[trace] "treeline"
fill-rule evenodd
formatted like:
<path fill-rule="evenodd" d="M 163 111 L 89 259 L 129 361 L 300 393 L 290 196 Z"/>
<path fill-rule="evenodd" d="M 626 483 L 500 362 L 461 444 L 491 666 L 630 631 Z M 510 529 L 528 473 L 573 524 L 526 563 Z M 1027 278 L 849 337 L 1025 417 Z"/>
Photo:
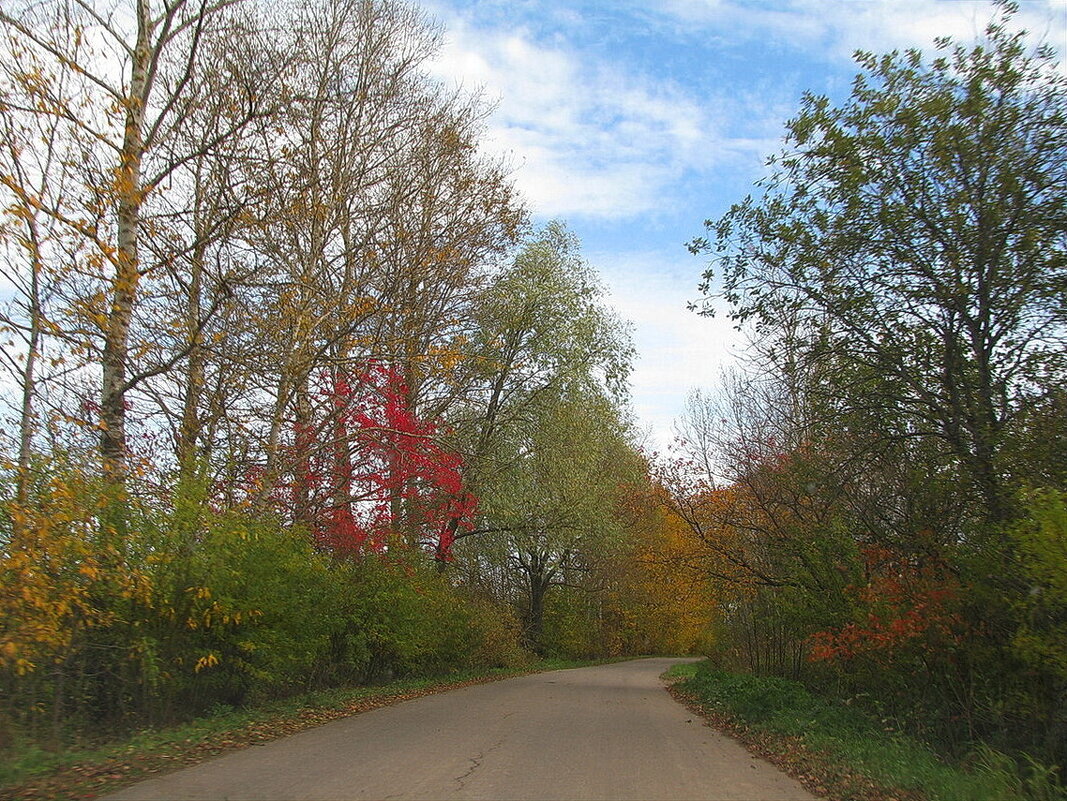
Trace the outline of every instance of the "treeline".
<path fill-rule="evenodd" d="M 0 89 L 3 305 L 5 396 L 0 522 L 0 727 L 6 741 L 45 736 L 56 743 L 87 729 L 155 723 L 307 688 L 461 669 L 521 664 L 532 653 L 587 656 L 694 648 L 711 616 L 702 575 L 668 570 L 693 558 L 693 537 L 654 498 L 624 412 L 631 346 L 572 236 L 559 224 L 533 232 L 503 166 L 478 150 L 484 109 L 478 98 L 437 84 L 426 71 L 441 34 L 418 10 L 389 0 L 331 0 L 263 5 L 141 1 L 116 5 L 58 1 L 4 5 Z"/>
<path fill-rule="evenodd" d="M 862 69 L 849 98 L 838 106 L 819 96 L 806 96 L 760 194 L 734 206 L 691 246 L 711 259 L 704 286 L 709 309 L 723 300 L 752 334 L 751 358 L 717 395 L 694 395 L 682 427 L 683 450 L 660 468 L 674 507 L 707 545 L 722 602 L 715 657 L 734 669 L 801 679 L 961 757 L 981 744 L 1053 765 L 1067 765 L 1067 103 L 1067 83 L 1054 53 L 1008 30 L 1014 8 L 1004 3 L 984 39 L 970 48 L 943 41 L 930 62 L 917 52 L 857 56 Z"/>

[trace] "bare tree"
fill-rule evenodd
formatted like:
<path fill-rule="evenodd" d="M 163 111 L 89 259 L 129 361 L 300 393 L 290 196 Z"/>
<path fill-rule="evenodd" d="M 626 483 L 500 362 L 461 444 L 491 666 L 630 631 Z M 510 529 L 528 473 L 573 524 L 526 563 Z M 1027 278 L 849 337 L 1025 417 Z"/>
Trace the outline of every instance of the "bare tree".
<path fill-rule="evenodd" d="M 19 41 L 13 48 L 7 114 L 49 117 L 64 141 L 65 165 L 72 170 L 78 164 L 80 185 L 59 203 L 40 208 L 75 244 L 84 264 L 80 297 L 73 298 L 74 310 L 95 329 L 83 347 L 94 354 L 100 366 L 99 447 L 107 477 L 121 487 L 129 472 L 127 432 L 128 392 L 142 381 L 172 367 L 177 357 L 156 361 L 139 370 L 132 365 L 134 325 L 144 278 L 173 257 L 164 245 L 167 217 L 156 213 L 155 199 L 171 191 L 174 174 L 199 154 L 210 152 L 238 133 L 257 115 L 254 101 L 228 86 L 228 100 L 233 110 L 226 124 L 185 151 L 175 147 L 176 135 L 215 88 L 204 77 L 209 68 L 202 59 L 207 42 L 226 29 L 235 0 L 205 2 L 137 0 L 132 7 L 62 0 L 47 4 L 27 4 L 0 11 L 0 23 Z"/>

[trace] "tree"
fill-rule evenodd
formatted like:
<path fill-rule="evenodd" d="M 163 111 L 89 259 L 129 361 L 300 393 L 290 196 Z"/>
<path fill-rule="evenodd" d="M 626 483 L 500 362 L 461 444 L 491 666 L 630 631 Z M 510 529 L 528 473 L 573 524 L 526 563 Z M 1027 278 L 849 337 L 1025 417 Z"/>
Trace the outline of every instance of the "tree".
<path fill-rule="evenodd" d="M 611 601 L 609 608 L 617 622 L 625 650 L 632 653 L 695 653 L 710 642 L 713 624 L 718 617 L 718 607 L 724 599 L 713 587 L 713 570 L 709 568 L 709 552 L 686 521 L 669 509 L 664 498 L 665 490 L 645 475 L 641 481 L 626 488 L 620 511 L 628 543 L 616 552 L 617 562 L 610 591 Z"/>
<path fill-rule="evenodd" d="M 622 547 L 622 527 L 617 515 L 624 486 L 635 484 L 634 461 L 616 411 L 606 397 L 574 393 L 536 411 L 536 425 L 509 443 L 514 452 L 506 470 L 495 476 L 483 500 L 487 520 L 505 544 L 508 564 L 516 579 L 525 640 L 533 649 L 542 650 L 547 596 L 555 587 L 567 586 L 589 593 L 604 589 L 595 575 L 599 558 Z"/>
<path fill-rule="evenodd" d="M 513 261 L 478 295 L 475 316 L 476 329 L 464 349 L 464 359 L 455 367 L 465 394 L 454 411 L 455 426 L 474 481 L 494 482 L 494 474 L 505 467 L 514 452 L 501 443 L 529 433 L 538 423 L 539 409 L 579 392 L 605 393 L 618 404 L 625 396 L 633 349 L 625 326 L 602 302 L 602 290 L 595 275 L 581 257 L 577 240 L 561 223 L 551 223 L 523 246 Z"/>
<path fill-rule="evenodd" d="M 336 370 L 323 372 L 317 394 L 326 401 L 322 406 L 324 419 L 301 421 L 306 430 L 295 438 L 298 447 L 305 447 L 306 442 L 323 440 L 332 444 L 332 449 L 319 449 L 303 462 L 307 472 L 297 477 L 291 493 L 305 498 L 317 544 L 341 555 L 360 554 L 366 549 L 380 552 L 394 544 L 393 537 L 406 532 L 411 542 L 428 548 L 439 562 L 449 561 L 456 529 L 470 530 L 478 501 L 464 485 L 461 458 L 440 446 L 439 421 L 420 419 L 410 405 L 410 392 L 398 370 L 372 360 L 360 373 L 344 377 Z M 397 520 L 398 501 L 404 512 L 404 520 Z"/>
<path fill-rule="evenodd" d="M 300 3 L 286 20 L 299 46 L 285 74 L 291 102 L 276 131 L 263 132 L 263 165 L 255 179 L 264 198 L 259 226 L 248 231 L 248 257 L 260 268 L 259 285 L 248 292 L 255 363 L 234 367 L 252 378 L 244 396 L 261 407 L 254 412 L 263 422 L 250 439 L 251 457 L 265 462 L 265 498 L 273 485 L 305 469 L 300 463 L 346 446 L 322 439 L 291 448 L 284 437 L 323 417 L 314 404 L 312 381 L 323 367 L 349 382 L 372 359 L 400 370 L 413 412 L 438 419 L 456 395 L 452 342 L 472 325 L 471 301 L 487 280 L 487 263 L 512 244 L 525 214 L 501 165 L 480 155 L 476 146 L 485 111 L 477 97 L 442 92 L 424 68 L 440 42 L 440 32 L 417 8 L 388 0 L 332 0 L 326 4 Z M 298 497 L 291 512 L 298 520 L 309 517 L 308 497 Z M 399 496 L 392 518 L 403 519 Z"/>
<path fill-rule="evenodd" d="M 0 119 L 5 145 L 0 154 L 0 185 L 5 190 L 6 218 L 0 225 L 0 245 L 5 249 L 0 272 L 14 290 L 13 297 L 5 306 L 1 318 L 4 332 L 18 339 L 21 345 L 17 350 L 3 350 L 3 365 L 20 387 L 19 399 L 16 498 L 21 505 L 27 502 L 31 479 L 30 470 L 34 436 L 38 426 L 38 406 L 42 373 L 40 368 L 49 327 L 46 299 L 57 283 L 57 277 L 46 256 L 52 231 L 43 208 L 47 198 L 64 195 L 63 187 L 71 171 L 61 161 L 58 169 L 52 168 L 57 155 L 57 135 L 61 126 L 56 119 L 34 115 L 29 117 L 4 113 Z M 42 143 L 40 148 L 30 146 L 35 141 Z"/>
<path fill-rule="evenodd" d="M 940 55 L 924 66 L 920 52 L 857 55 L 862 70 L 846 103 L 834 108 L 826 97 L 806 95 L 798 116 L 788 124 L 787 144 L 761 196 L 735 205 L 721 220 L 705 223 L 715 239 L 695 239 L 690 249 L 718 254 L 702 285 L 709 298 L 726 298 L 737 321 L 753 320 L 778 368 L 788 371 L 792 358 L 820 365 L 824 383 L 813 388 L 828 415 L 859 410 L 882 420 L 889 439 L 931 438 L 943 444 L 976 494 L 985 521 L 995 524 L 1011 515 L 1002 455 L 1016 417 L 1030 399 L 1064 381 L 1067 328 L 1067 84 L 1048 46 L 1027 54 L 1024 34 L 1007 31 L 1015 7 L 1005 3 L 983 42 L 970 49 L 939 40 Z M 783 319 L 798 323 L 782 329 Z"/>
<path fill-rule="evenodd" d="M 466 480 L 482 502 L 475 527 L 455 530 L 459 567 L 470 583 L 492 586 L 492 593 L 520 604 L 528 641 L 540 647 L 547 592 L 561 583 L 575 584 L 592 570 L 590 559 L 607 540 L 599 535 L 618 528 L 612 521 L 617 488 L 626 459 L 605 456 L 615 448 L 627 449 L 621 411 L 632 349 L 624 326 L 602 302 L 602 290 L 590 267 L 581 259 L 577 241 L 561 224 L 551 223 L 528 242 L 477 298 L 474 332 L 462 348 L 455 381 L 462 390 L 453 410 L 455 448 L 464 455 Z"/>
<path fill-rule="evenodd" d="M 1053 499 L 1062 491 L 1063 395 L 1067 356 L 1067 81 L 1047 45 L 1028 52 L 1025 34 L 1008 32 L 1015 6 L 1004 2 L 982 41 L 968 48 L 939 39 L 938 54 L 927 63 L 920 52 L 857 55 L 862 69 L 847 100 L 836 107 L 825 97 L 806 96 L 759 196 L 733 206 L 691 249 L 715 254 L 702 283 L 708 300 L 726 299 L 733 317 L 753 333 L 755 376 L 733 395 L 739 423 L 710 438 L 720 452 L 704 464 L 728 465 L 725 485 L 710 493 L 675 493 L 675 504 L 754 591 L 735 606 L 750 619 L 786 623 L 785 636 L 818 662 L 802 672 L 833 679 L 845 693 L 870 692 L 884 711 L 925 722 L 934 739 L 960 749 L 982 737 L 1056 761 L 1062 759 L 1063 679 L 1051 666 L 1036 667 L 1063 611 L 1044 597 L 1043 559 L 1056 552 Z M 1009 711 L 989 700 L 1012 697 Z M 703 414 L 700 425 L 731 415 Z"/>
<path fill-rule="evenodd" d="M 51 258 L 69 258 L 66 279 L 73 292 L 66 297 L 71 344 L 92 355 L 101 375 L 98 401 L 90 404 L 98 413 L 99 450 L 105 472 L 119 488 L 125 484 L 129 470 L 128 426 L 129 392 L 145 380 L 171 368 L 181 355 L 160 356 L 144 364 L 139 358 L 143 350 L 154 351 L 155 341 L 137 337 L 137 314 L 143 300 L 143 281 L 182 252 L 168 237 L 170 210 L 161 208 L 156 199 L 174 189 L 173 182 L 186 163 L 237 136 L 262 113 L 257 85 L 247 81 L 229 81 L 224 102 L 212 73 L 229 74 L 230 65 L 218 40 L 235 29 L 234 0 L 198 4 L 139 0 L 128 10 L 65 1 L 48 4 L 14 4 L 0 13 L 11 58 L 5 77 L 3 113 L 22 119 L 38 117 L 50 132 L 50 160 L 26 173 L 6 174 L 4 184 L 18 200 L 46 218 L 56 244 L 46 252 Z M 179 134 L 204 108 L 214 108 L 221 122 L 207 135 L 192 142 Z M 56 187 L 56 180 L 41 185 L 37 169 L 64 174 L 63 193 L 36 191 L 35 186 Z"/>

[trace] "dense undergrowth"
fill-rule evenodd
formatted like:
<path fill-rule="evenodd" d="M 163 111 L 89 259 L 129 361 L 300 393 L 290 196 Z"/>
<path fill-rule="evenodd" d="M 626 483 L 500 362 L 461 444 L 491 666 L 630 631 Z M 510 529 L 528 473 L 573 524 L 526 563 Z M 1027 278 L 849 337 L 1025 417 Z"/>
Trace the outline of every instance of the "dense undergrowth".
<path fill-rule="evenodd" d="M 1016 760 L 986 745 L 978 744 L 966 760 L 949 763 L 924 743 L 849 704 L 814 694 L 797 682 L 781 678 L 732 673 L 703 664 L 678 666 L 672 673 L 684 679 L 675 685 L 683 697 L 707 712 L 730 733 L 768 755 L 811 787 L 834 799 L 851 801 L 900 797 L 930 801 L 1056 801 L 1067 798 L 1067 793 L 1057 782 L 1056 771 L 1025 757 Z"/>
<path fill-rule="evenodd" d="M 0 597 L 6 614 L 5 639 L 21 644 L 15 669 L 0 673 L 3 694 L 0 747 L 31 740 L 56 751 L 98 733 L 177 723 L 221 707 L 253 705 L 307 691 L 407 677 L 524 665 L 530 657 L 519 645 L 515 615 L 471 591 L 443 580 L 419 554 L 399 551 L 358 560 L 340 560 L 318 550 L 301 531 L 235 513 L 217 515 L 206 526 L 201 509 L 190 520 L 179 501 L 173 513 L 133 515 L 120 547 L 92 525 L 93 500 L 65 475 L 71 495 L 32 523 L 38 548 L 7 553 Z M 34 555 L 24 566 L 11 564 L 21 554 Z"/>

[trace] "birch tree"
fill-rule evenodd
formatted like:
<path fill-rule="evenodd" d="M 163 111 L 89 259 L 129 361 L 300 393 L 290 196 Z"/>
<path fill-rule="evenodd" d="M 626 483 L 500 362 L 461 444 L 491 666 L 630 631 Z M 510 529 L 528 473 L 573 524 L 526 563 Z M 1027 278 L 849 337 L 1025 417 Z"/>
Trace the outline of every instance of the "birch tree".
<path fill-rule="evenodd" d="M 157 198 L 173 190 L 174 174 L 199 153 L 209 152 L 239 133 L 259 113 L 253 84 L 229 85 L 227 121 L 210 136 L 185 149 L 176 148 L 176 135 L 219 87 L 206 77 L 218 64 L 206 64 L 203 57 L 208 42 L 225 34 L 232 22 L 231 0 L 214 3 L 136 1 L 132 6 L 60 1 L 46 4 L 11 5 L 0 12 L 0 20 L 12 40 L 5 114 L 51 118 L 63 147 L 61 163 L 78 174 L 79 184 L 56 203 L 38 206 L 68 242 L 67 251 L 77 254 L 80 279 L 68 311 L 85 324 L 80 345 L 99 366 L 98 420 L 99 448 L 105 474 L 121 488 L 129 474 L 128 422 L 130 390 L 148 378 L 173 366 L 178 355 L 141 368 L 134 364 L 142 343 L 134 343 L 135 316 L 142 299 L 143 281 L 175 255 L 162 241 L 167 219 L 158 213 Z"/>

